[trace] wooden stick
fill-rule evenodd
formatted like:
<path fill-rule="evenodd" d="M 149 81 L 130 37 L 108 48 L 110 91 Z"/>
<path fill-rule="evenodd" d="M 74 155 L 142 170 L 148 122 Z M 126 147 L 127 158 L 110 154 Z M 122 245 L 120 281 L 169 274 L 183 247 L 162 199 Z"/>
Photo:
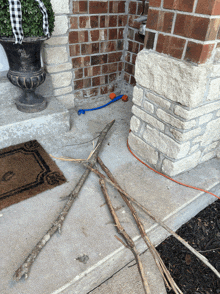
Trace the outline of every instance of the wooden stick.
<path fill-rule="evenodd" d="M 143 266 L 138 253 L 135 245 L 132 239 L 127 233 L 121 224 L 117 215 L 112 204 L 109 196 L 107 190 L 106 186 L 105 181 L 104 179 L 100 178 L 99 183 L 100 185 L 107 204 L 109 208 L 111 214 L 114 221 L 119 234 L 122 236 L 126 243 L 128 248 L 131 250 L 134 255 L 142 281 L 143 287 L 146 294 L 150 294 L 151 292 L 145 275 Z"/>
<path fill-rule="evenodd" d="M 131 201 L 135 204 L 140 208 L 149 216 L 156 222 L 165 229 L 179 241 L 186 247 L 195 255 L 205 264 L 220 278 L 220 274 L 209 262 L 207 258 L 206 258 L 191 246 L 187 242 L 171 229 L 162 221 L 158 218 L 153 215 L 149 210 L 142 205 L 141 204 L 122 189 L 111 181 L 111 180 L 106 177 L 96 169 L 95 169 L 90 166 L 87 167 L 92 171 L 98 176 L 104 179 L 113 186 L 119 191 L 127 197 L 127 199 Z"/>
<path fill-rule="evenodd" d="M 57 218 L 51 227 L 36 245 L 28 256 L 20 267 L 15 271 L 14 278 L 17 282 L 24 276 L 26 280 L 28 278 L 31 266 L 42 249 L 54 234 L 58 230 L 61 234 L 61 229 L 64 221 L 68 213 L 79 193 L 88 176 L 90 172 L 90 168 L 87 168 L 76 185 L 74 189 L 68 196 L 68 200 Z M 92 166 L 96 163 L 99 151 L 104 140 L 108 132 L 114 123 L 114 119 L 113 121 L 106 125 L 106 126 L 102 131 L 100 135 L 97 143 L 96 148 L 90 159 L 86 165 L 88 164 Z"/>
<path fill-rule="evenodd" d="M 138 216 L 137 212 L 129 200 L 125 196 L 124 194 L 119 191 L 119 193 L 129 208 L 131 212 L 139 230 L 142 237 L 149 249 L 152 255 L 161 274 L 163 278 L 165 283 L 169 290 L 170 290 L 172 286 L 173 291 L 178 294 L 183 294 L 183 293 L 176 284 L 165 265 L 159 254 L 154 246 L 151 242 L 145 231 L 144 226 L 139 217 Z M 104 164 L 100 158 L 99 156 L 97 160 L 100 165 L 102 169 L 107 175 L 112 182 L 116 185 L 120 187 L 116 180 L 110 171 Z M 170 286 L 168 283 L 169 280 Z"/>

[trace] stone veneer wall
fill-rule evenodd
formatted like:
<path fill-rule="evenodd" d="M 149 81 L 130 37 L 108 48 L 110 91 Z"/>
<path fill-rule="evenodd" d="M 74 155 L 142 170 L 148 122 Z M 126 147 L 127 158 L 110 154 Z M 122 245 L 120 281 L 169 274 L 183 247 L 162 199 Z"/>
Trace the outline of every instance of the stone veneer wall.
<path fill-rule="evenodd" d="M 179 16 L 184 18 L 189 14 L 188 9 L 202 13 L 201 6 L 202 1 L 184 1 L 152 0 L 150 4 L 149 12 L 155 10 L 156 15 L 155 19 L 156 27 L 152 32 L 147 26 L 147 31 L 155 34 L 153 50 L 144 49 L 138 55 L 135 68 L 135 77 L 137 84 L 134 89 L 133 98 L 134 105 L 132 109 L 131 127 L 132 131 L 129 135 L 129 143 L 134 152 L 145 161 L 158 170 L 168 175 L 173 176 L 190 169 L 200 163 L 210 159 L 217 155 L 220 138 L 220 64 L 218 43 L 219 17 L 210 15 L 199 16 L 205 22 L 195 20 L 197 16 L 192 14 L 188 19 L 188 31 L 184 30 L 186 35 L 176 37 L 169 35 L 174 32 Z M 171 21 L 166 20 L 166 13 L 164 7 L 169 4 L 175 10 L 167 12 Z M 164 50 L 158 50 L 160 35 L 164 38 Z M 218 1 L 212 1 L 213 7 L 208 13 L 217 13 L 215 9 Z M 200 41 L 197 34 L 203 34 L 203 41 Z M 160 32 L 172 29 L 167 35 Z M 204 23 L 207 24 L 207 18 L 209 24 L 204 32 Z M 152 25 L 153 21 L 147 21 L 147 25 Z M 190 51 L 189 46 L 197 48 Z M 187 24 L 183 22 L 182 26 L 186 28 Z M 154 9 L 154 5 L 161 9 Z M 146 33 L 146 40 L 150 37 Z M 183 10 L 187 10 L 186 14 Z"/>

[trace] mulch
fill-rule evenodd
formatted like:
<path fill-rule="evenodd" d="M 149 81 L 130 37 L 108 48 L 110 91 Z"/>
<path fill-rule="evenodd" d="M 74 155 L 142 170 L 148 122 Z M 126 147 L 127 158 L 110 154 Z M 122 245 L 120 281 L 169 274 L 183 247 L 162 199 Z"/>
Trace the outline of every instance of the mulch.
<path fill-rule="evenodd" d="M 170 272 L 175 281 L 184 294 L 220 294 L 220 279 L 205 265 L 177 240 L 172 236 L 171 236 L 158 246 L 157 249 Z M 217 200 L 206 208 L 185 224 L 176 232 L 183 238 L 194 248 L 204 255 L 215 268 L 220 272 L 220 200 Z M 170 294 L 174 294 L 173 290 L 167 291 Z"/>

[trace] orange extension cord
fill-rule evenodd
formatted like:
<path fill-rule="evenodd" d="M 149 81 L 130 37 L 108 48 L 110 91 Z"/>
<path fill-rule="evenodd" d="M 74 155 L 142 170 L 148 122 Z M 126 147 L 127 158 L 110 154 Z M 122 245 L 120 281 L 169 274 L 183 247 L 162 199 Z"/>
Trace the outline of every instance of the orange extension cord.
<path fill-rule="evenodd" d="M 127 145 L 128 149 L 133 156 L 140 162 L 150 169 L 156 173 L 157 173 L 163 176 L 164 177 L 165 177 L 174 182 L 183 186 L 191 188 L 197 190 L 207 193 L 214 196 L 219 199 L 220 199 L 220 197 L 219 197 L 216 195 L 206 190 L 192 186 L 188 185 L 173 179 L 159 172 L 152 168 L 137 157 L 131 150 L 128 143 L 128 139 L 127 141 Z"/>

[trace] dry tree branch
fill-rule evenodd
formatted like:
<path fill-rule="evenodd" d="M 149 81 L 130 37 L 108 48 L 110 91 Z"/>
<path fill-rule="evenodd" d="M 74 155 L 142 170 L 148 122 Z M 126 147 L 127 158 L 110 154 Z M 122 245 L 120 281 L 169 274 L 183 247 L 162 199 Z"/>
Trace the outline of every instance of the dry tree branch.
<path fill-rule="evenodd" d="M 183 294 L 182 292 L 176 284 L 171 275 L 153 244 L 151 242 L 145 231 L 144 226 L 139 217 L 136 210 L 135 209 L 131 203 L 125 195 L 119 191 L 119 193 L 129 208 L 131 212 L 139 230 L 142 237 L 149 249 L 152 255 L 161 274 L 163 278 L 165 283 L 169 290 L 172 288 L 176 294 Z M 116 180 L 110 171 L 102 161 L 99 156 L 97 160 L 100 165 L 102 169 L 107 175 L 112 182 L 119 187 L 120 187 Z M 168 283 L 169 280 L 170 286 Z"/>
<path fill-rule="evenodd" d="M 61 229 L 64 221 L 68 213 L 79 193 L 88 176 L 90 172 L 90 168 L 87 168 L 81 177 L 79 181 L 76 185 L 74 189 L 68 196 L 68 200 L 57 218 L 51 227 L 36 245 L 28 256 L 20 267 L 15 271 L 14 278 L 17 282 L 24 276 L 26 280 L 28 278 L 31 266 L 42 249 L 54 234 L 57 230 L 61 234 Z M 104 140 L 108 132 L 114 123 L 116 121 L 114 120 L 107 125 L 102 131 L 100 135 L 97 143 L 96 148 L 88 162 L 89 165 L 92 166 L 96 163 L 99 151 Z M 87 167 L 87 163 L 86 166 Z"/>
<path fill-rule="evenodd" d="M 136 200 L 127 193 L 121 188 L 117 185 L 112 182 L 111 180 L 106 177 L 96 169 L 95 169 L 89 165 L 85 165 L 98 176 L 103 179 L 104 179 L 113 186 L 120 192 L 125 195 L 127 199 L 131 201 L 141 209 L 156 222 L 166 230 L 172 235 L 186 247 L 195 255 L 205 264 L 216 274 L 216 276 L 220 278 L 220 273 L 209 263 L 208 259 L 201 254 L 190 245 L 182 238 L 165 224 L 165 223 L 158 218 L 153 215 L 149 210 L 142 205 Z M 83 165 L 85 164 L 83 163 L 82 163 Z"/>
<path fill-rule="evenodd" d="M 109 208 L 110 212 L 115 223 L 119 234 L 122 236 L 126 243 L 128 248 L 131 250 L 134 256 L 137 263 L 138 268 L 142 281 L 143 286 L 145 293 L 146 294 L 150 294 L 151 292 L 145 275 L 143 266 L 140 258 L 135 245 L 132 239 L 127 233 L 121 224 L 117 215 L 112 204 L 109 196 L 107 190 L 106 186 L 105 181 L 104 179 L 100 178 L 99 183 L 100 185 L 107 204 Z M 122 242 L 121 239 L 120 242 Z"/>

